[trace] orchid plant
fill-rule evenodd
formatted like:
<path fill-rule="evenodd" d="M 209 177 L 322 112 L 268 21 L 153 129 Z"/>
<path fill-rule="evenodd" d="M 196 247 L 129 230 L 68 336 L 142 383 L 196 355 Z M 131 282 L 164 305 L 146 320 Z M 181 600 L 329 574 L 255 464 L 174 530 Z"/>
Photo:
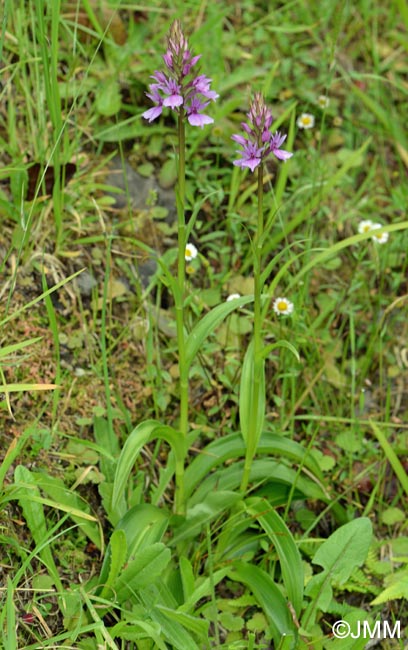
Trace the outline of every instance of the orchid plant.
<path fill-rule="evenodd" d="M 244 134 L 234 134 L 231 138 L 243 148 L 237 152 L 241 157 L 232 163 L 242 168 L 249 168 L 253 173 L 257 168 L 257 184 L 258 216 L 256 233 L 253 243 L 254 305 L 253 343 L 248 347 L 244 365 L 248 371 L 242 373 L 241 386 L 241 395 L 247 395 L 249 399 L 240 399 L 240 421 L 241 429 L 246 445 L 246 454 L 241 489 L 245 493 L 249 481 L 251 468 L 263 426 L 265 410 L 265 380 L 264 376 L 265 354 L 262 336 L 262 324 L 261 299 L 263 286 L 262 277 L 264 230 L 263 193 L 263 170 L 265 161 L 272 153 L 279 161 L 285 161 L 291 158 L 293 154 L 281 148 L 287 137 L 276 130 L 275 134 L 270 130 L 273 125 L 273 117 L 261 93 L 256 92 L 247 115 L 248 121 L 241 124 Z"/>
<path fill-rule="evenodd" d="M 163 269 L 167 276 L 175 299 L 178 350 L 179 354 L 179 377 L 180 415 L 179 428 L 183 442 L 182 449 L 176 461 L 176 488 L 175 511 L 182 514 L 185 508 L 184 485 L 184 467 L 187 450 L 189 387 L 189 364 L 186 356 L 185 297 L 186 260 L 190 259 L 187 237 L 192 227 L 192 222 L 186 224 L 185 211 L 185 124 L 202 128 L 215 120 L 201 111 L 218 98 L 218 94 L 210 88 L 211 80 L 205 74 L 193 74 L 202 55 L 193 55 L 186 37 L 179 21 L 175 20 L 171 26 L 168 38 L 167 50 L 163 57 L 167 72 L 155 71 L 147 96 L 153 101 L 154 106 L 143 113 L 143 117 L 151 122 L 160 116 L 164 108 L 169 108 L 178 115 L 178 182 L 176 190 L 176 197 L 178 221 L 178 264 L 177 279 L 175 283 L 167 269 Z"/>

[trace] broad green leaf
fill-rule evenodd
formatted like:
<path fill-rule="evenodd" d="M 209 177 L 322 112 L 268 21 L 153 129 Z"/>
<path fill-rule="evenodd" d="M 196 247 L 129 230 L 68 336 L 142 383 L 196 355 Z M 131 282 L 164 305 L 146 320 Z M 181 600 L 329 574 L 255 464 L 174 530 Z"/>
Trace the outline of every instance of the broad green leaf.
<path fill-rule="evenodd" d="M 142 549 L 133 560 L 129 561 L 126 568 L 122 572 L 114 584 L 114 591 L 118 602 L 121 603 L 129 599 L 133 599 L 140 589 L 155 582 L 155 580 L 161 578 L 164 571 L 171 559 L 171 552 L 163 543 L 156 543 L 147 548 Z"/>
<path fill-rule="evenodd" d="M 181 555 L 179 559 L 179 563 L 180 573 L 182 584 L 183 590 L 184 602 L 188 600 L 194 592 L 195 584 L 195 579 L 193 570 L 192 565 L 189 559 L 185 556 Z"/>
<path fill-rule="evenodd" d="M 141 549 L 148 547 L 152 544 L 161 541 L 168 525 L 169 515 L 163 507 L 159 508 L 148 503 L 143 503 L 132 507 L 116 525 L 115 529 L 121 529 L 125 532 L 128 551 L 128 556 L 133 556 Z"/>
<path fill-rule="evenodd" d="M 364 516 L 346 524 L 337 529 L 319 548 L 313 557 L 313 563 L 323 567 L 323 571 L 316 575 L 308 582 L 305 593 L 313 599 L 311 605 L 305 614 L 303 625 L 306 630 L 310 620 L 313 624 L 316 610 L 327 611 L 332 599 L 332 582 L 341 585 L 346 582 L 355 569 L 363 564 L 367 556 L 372 537 L 372 525 L 370 520 Z"/>
<path fill-rule="evenodd" d="M 289 601 L 290 601 L 298 617 L 302 606 L 303 597 L 304 575 L 302 560 L 298 549 L 291 533 L 283 520 L 266 499 L 247 499 L 247 511 L 251 516 L 255 516 L 273 544 L 278 555 L 283 579 Z"/>
<path fill-rule="evenodd" d="M 304 496 L 309 498 L 321 500 L 325 503 L 331 503 L 331 500 L 315 482 L 306 476 L 299 475 L 298 471 L 287 466 L 281 461 L 276 461 L 267 457 L 266 459 L 255 459 L 251 468 L 250 478 L 251 482 L 268 485 L 269 483 L 273 494 L 275 484 L 286 484 L 289 488 L 293 486 Z M 196 504 L 200 504 L 206 497 L 207 493 L 217 490 L 227 490 L 234 491 L 238 489 L 242 480 L 243 466 L 243 462 L 240 461 L 214 472 L 203 481 L 188 501 L 188 506 L 191 507 Z"/>
<path fill-rule="evenodd" d="M 116 525 L 114 532 L 123 531 L 125 538 L 127 553 L 126 560 L 130 557 L 134 557 L 137 551 L 150 545 L 160 541 L 168 525 L 168 516 L 164 509 L 160 509 L 150 504 L 138 504 L 129 510 Z M 99 584 L 103 586 L 107 582 L 111 564 L 111 542 L 108 546 L 100 574 Z"/>
<path fill-rule="evenodd" d="M 118 515 L 118 519 L 125 514 L 122 502 L 123 494 L 125 491 L 129 476 L 143 446 L 154 439 L 160 438 L 168 442 L 173 449 L 177 458 L 184 458 L 184 440 L 180 433 L 170 426 L 164 425 L 154 420 L 148 420 L 138 425 L 130 434 L 125 443 L 117 463 L 112 496 L 112 511 Z"/>
<path fill-rule="evenodd" d="M 174 529 L 172 540 L 172 545 L 177 545 L 180 541 L 197 536 L 205 524 L 209 523 L 220 515 L 223 511 L 231 509 L 242 497 L 239 493 L 232 491 L 216 490 L 208 493 L 202 501 L 187 509 L 187 515 L 184 522 L 177 528 Z"/>
<path fill-rule="evenodd" d="M 288 608 L 286 601 L 278 587 L 272 579 L 269 574 L 260 568 L 242 561 L 235 561 L 232 569 L 229 574 L 230 579 L 242 582 L 251 590 L 266 616 L 270 625 L 275 645 L 278 648 L 281 641 L 285 636 L 293 637 L 293 641 L 289 646 L 290 650 L 294 650 L 295 644 L 296 629 Z"/>
<path fill-rule="evenodd" d="M 185 475 L 186 493 L 187 497 L 192 494 L 196 486 L 200 484 L 216 467 L 237 458 L 243 458 L 245 454 L 245 445 L 241 435 L 237 433 L 233 433 L 218 439 L 208 445 L 195 457 L 186 470 Z M 324 481 L 318 464 L 313 457 L 298 443 L 281 436 L 267 432 L 263 432 L 258 445 L 257 454 L 285 458 L 308 469 L 314 475 L 318 481 Z"/>
<path fill-rule="evenodd" d="M 253 408 L 254 404 L 253 399 L 253 389 L 255 381 L 254 370 L 255 365 L 254 352 L 254 344 L 252 340 L 248 347 L 244 358 L 241 375 L 239 402 L 239 417 L 241 430 L 245 443 L 247 449 L 249 446 L 255 455 L 264 422 L 266 397 L 265 399 L 265 359 L 259 360 L 258 369 L 260 373 L 259 382 L 259 394 L 256 425 L 255 431 L 251 431 L 251 425 Z"/>
<path fill-rule="evenodd" d="M 232 311 L 253 301 L 253 296 L 244 296 L 216 306 L 201 319 L 195 325 L 187 337 L 185 343 L 185 349 L 186 365 L 190 367 L 194 359 L 204 340 L 210 335 L 214 333 L 216 329 L 221 323 Z"/>

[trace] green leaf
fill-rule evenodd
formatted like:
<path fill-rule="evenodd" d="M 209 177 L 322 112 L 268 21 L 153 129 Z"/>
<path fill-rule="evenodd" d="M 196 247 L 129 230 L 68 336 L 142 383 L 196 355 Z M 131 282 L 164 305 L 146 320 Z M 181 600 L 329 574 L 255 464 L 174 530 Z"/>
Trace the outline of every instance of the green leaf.
<path fill-rule="evenodd" d="M 323 567 L 323 571 L 311 579 L 306 588 L 306 592 L 313 600 L 312 606 L 308 610 L 305 616 L 306 620 L 304 624 L 305 630 L 310 620 L 314 623 L 313 616 L 318 608 L 326 613 L 332 599 L 332 582 L 341 585 L 346 582 L 355 569 L 363 564 L 367 556 L 372 538 L 372 524 L 368 518 L 362 517 L 346 524 L 337 529 L 319 548 L 313 557 L 313 563 Z"/>
<path fill-rule="evenodd" d="M 158 606 L 163 606 L 172 610 L 176 610 L 178 604 L 163 581 L 140 590 L 140 599 L 146 608 L 148 616 L 154 621 L 160 625 L 162 638 L 169 642 L 174 650 L 201 650 L 189 632 L 176 620 L 169 621 L 168 617 Z"/>
<path fill-rule="evenodd" d="M 380 443 L 383 450 L 391 466 L 407 496 L 408 496 L 408 477 L 406 472 L 398 457 L 390 444 L 381 428 L 372 421 L 369 422 L 375 435 Z"/>
<path fill-rule="evenodd" d="M 145 639 L 150 639 L 156 643 L 158 650 L 168 650 L 168 647 L 161 638 L 161 629 L 159 624 L 152 623 L 139 620 L 135 623 L 129 624 L 125 621 L 121 621 L 113 627 L 109 629 L 110 635 L 114 638 L 118 638 L 125 641 L 132 641 L 136 642 Z"/>
<path fill-rule="evenodd" d="M 122 603 L 129 599 L 134 599 L 135 594 L 142 588 L 155 582 L 156 579 L 161 578 L 164 571 L 171 559 L 171 552 L 163 543 L 157 543 L 143 549 L 138 553 L 136 558 L 130 561 L 114 584 L 114 590 L 118 602 Z"/>
<path fill-rule="evenodd" d="M 156 438 L 161 438 L 170 444 L 174 451 L 177 458 L 184 458 L 184 440 L 180 433 L 171 427 L 160 423 L 154 420 L 148 420 L 138 425 L 131 433 L 125 443 L 117 463 L 114 481 L 112 500 L 112 512 L 116 515 L 118 519 L 125 514 L 125 510 L 123 506 L 122 500 L 127 484 L 130 473 L 144 445 Z"/>
<path fill-rule="evenodd" d="M 266 359 L 269 354 L 275 349 L 284 348 L 290 351 L 296 359 L 296 360 L 300 362 L 300 356 L 298 352 L 294 346 L 288 341 L 284 340 L 281 340 L 265 347 L 262 352 L 262 356 Z"/>
<path fill-rule="evenodd" d="M 254 350 L 254 344 L 252 340 L 248 347 L 244 358 L 241 375 L 239 403 L 239 415 L 241 431 L 247 448 L 250 444 L 255 454 L 263 427 L 265 415 L 265 362 L 263 358 L 258 368 L 261 374 L 259 392 L 259 401 L 257 415 L 256 428 L 254 432 L 250 430 L 253 405 L 254 365 L 255 367 Z"/>
<path fill-rule="evenodd" d="M 208 642 L 208 637 L 209 621 L 202 619 L 200 619 L 184 612 L 179 609 L 175 610 L 163 605 L 157 605 L 157 608 L 171 621 L 177 622 L 185 628 L 190 630 L 199 637 L 201 641 Z"/>
<path fill-rule="evenodd" d="M 185 555 L 181 555 L 179 559 L 179 563 L 180 573 L 182 584 L 183 590 L 184 602 L 191 597 L 194 592 L 195 584 L 195 579 L 191 562 Z"/>
<path fill-rule="evenodd" d="M 186 497 L 192 494 L 196 486 L 200 484 L 216 467 L 237 458 L 243 458 L 245 454 L 245 445 L 241 434 L 233 433 L 218 439 L 206 446 L 200 454 L 196 456 L 187 468 L 185 473 Z M 307 468 L 319 481 L 324 481 L 318 464 L 313 457 L 299 443 L 269 432 L 263 432 L 259 441 L 257 455 L 277 456 L 279 458 L 285 458 Z"/>
<path fill-rule="evenodd" d="M 119 531 L 125 535 L 126 560 L 130 557 L 134 557 L 138 551 L 160 541 L 165 533 L 168 523 L 169 517 L 165 511 L 150 504 L 138 504 L 130 509 L 116 525 L 114 533 Z M 110 575 L 112 559 L 111 558 L 112 549 L 111 547 L 113 536 L 108 546 L 100 574 L 99 583 L 102 587 L 109 581 L 108 575 Z"/>
<path fill-rule="evenodd" d="M 280 483 L 286 484 L 288 487 L 295 486 L 302 495 L 314 499 L 319 499 L 326 503 L 332 501 L 315 482 L 308 477 L 300 476 L 298 471 L 288 466 L 281 460 L 276 460 L 268 458 L 255 459 L 251 467 L 250 478 L 251 482 L 256 483 L 264 483 L 265 486 L 269 485 L 273 494 Z M 242 479 L 243 467 L 243 461 L 239 461 L 215 471 L 202 482 L 188 501 L 189 506 L 201 503 L 209 492 L 217 490 L 227 490 L 234 491 L 239 487 Z"/>
<path fill-rule="evenodd" d="M 0 360 L 7 356 L 14 353 L 19 351 L 27 346 L 32 345 L 36 343 L 42 339 L 42 337 L 35 337 L 37 338 L 32 338 L 22 342 L 6 346 L 0 348 Z"/>
<path fill-rule="evenodd" d="M 195 325 L 186 339 L 185 344 L 186 367 L 190 367 L 194 359 L 204 340 L 210 335 L 214 333 L 216 329 L 227 316 L 236 309 L 245 305 L 253 301 L 253 296 L 245 296 L 217 305 L 200 320 Z"/>
<path fill-rule="evenodd" d="M 302 560 L 298 549 L 291 533 L 282 519 L 266 499 L 247 499 L 247 511 L 251 516 L 255 516 L 273 544 L 278 555 L 284 584 L 287 592 L 288 597 L 298 617 L 302 606 L 303 596 L 304 574 Z"/>
<path fill-rule="evenodd" d="M 291 650 L 295 648 L 296 629 L 294 623 L 291 618 L 287 603 L 278 587 L 269 575 L 262 569 L 256 566 L 248 564 L 242 561 L 235 561 L 229 575 L 230 578 L 244 583 L 251 590 L 259 604 L 262 608 L 268 620 L 272 633 L 274 639 L 275 647 L 279 647 L 281 640 L 287 636 L 294 638 L 288 646 Z"/>
<path fill-rule="evenodd" d="M 193 610 L 194 606 L 203 599 L 211 597 L 214 590 L 214 586 L 221 582 L 231 569 L 225 567 L 214 572 L 211 577 L 201 578 L 194 590 L 189 597 L 180 607 L 179 610 L 188 612 Z"/>
<path fill-rule="evenodd" d="M 231 491 L 218 490 L 213 492 L 209 492 L 202 501 L 187 509 L 187 516 L 181 525 L 173 531 L 172 545 L 177 545 L 180 541 L 197 536 L 205 524 L 209 523 L 220 515 L 223 511 L 231 509 L 241 498 L 241 494 Z"/>

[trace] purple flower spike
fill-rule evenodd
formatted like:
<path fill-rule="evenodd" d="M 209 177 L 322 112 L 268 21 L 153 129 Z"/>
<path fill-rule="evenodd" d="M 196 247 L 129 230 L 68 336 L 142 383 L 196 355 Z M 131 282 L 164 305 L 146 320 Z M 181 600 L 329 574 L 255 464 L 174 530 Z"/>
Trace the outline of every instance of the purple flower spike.
<path fill-rule="evenodd" d="M 249 124 L 242 122 L 242 127 L 246 137 L 238 134 L 233 135 L 231 138 L 243 148 L 237 152 L 242 157 L 232 163 L 237 166 L 250 168 L 252 172 L 263 162 L 270 153 L 280 160 L 285 161 L 294 155 L 280 148 L 287 136 L 277 132 L 273 135 L 270 130 L 273 123 L 273 118 L 271 112 L 266 106 L 264 99 L 261 93 L 256 93 L 247 115 Z"/>
<path fill-rule="evenodd" d="M 167 70 L 167 74 L 157 70 L 152 76 L 154 83 L 150 84 L 149 91 L 145 94 L 156 104 L 141 115 L 150 122 L 154 120 L 162 114 L 163 108 L 170 108 L 186 118 L 191 125 L 203 128 L 204 125 L 213 123 L 213 119 L 201 112 L 208 104 L 210 100 L 214 101 L 218 98 L 218 94 L 210 88 L 211 79 L 201 74 L 191 79 L 191 70 L 200 61 L 201 55 L 193 55 L 189 48 L 188 42 L 182 30 L 180 22 L 176 20 L 172 25 L 169 32 L 167 50 L 163 57 Z"/>

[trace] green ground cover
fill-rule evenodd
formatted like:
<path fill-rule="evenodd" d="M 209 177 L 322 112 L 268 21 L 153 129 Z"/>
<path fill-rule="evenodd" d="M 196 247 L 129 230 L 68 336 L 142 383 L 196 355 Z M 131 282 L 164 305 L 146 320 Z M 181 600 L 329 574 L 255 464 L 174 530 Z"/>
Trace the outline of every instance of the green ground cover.
<path fill-rule="evenodd" d="M 48 648 L 117 648 L 133 650 L 365 648 L 368 641 L 386 649 L 407 647 L 408 535 L 406 519 L 408 490 L 407 204 L 408 6 L 404 0 L 341 2 L 184 1 L 140 3 L 102 0 L 3 0 L 0 41 L 0 639 L 6 650 Z M 147 95 L 154 71 L 163 70 L 168 31 L 178 18 L 217 98 L 205 108 L 209 124 L 192 127 L 179 109 L 165 108 L 151 123 L 141 115 L 153 107 Z M 240 145 L 230 137 L 240 132 L 258 92 L 275 117 L 272 128 L 288 135 L 282 146 L 294 155 L 284 163 L 272 155 L 253 170 L 234 165 Z"/>

